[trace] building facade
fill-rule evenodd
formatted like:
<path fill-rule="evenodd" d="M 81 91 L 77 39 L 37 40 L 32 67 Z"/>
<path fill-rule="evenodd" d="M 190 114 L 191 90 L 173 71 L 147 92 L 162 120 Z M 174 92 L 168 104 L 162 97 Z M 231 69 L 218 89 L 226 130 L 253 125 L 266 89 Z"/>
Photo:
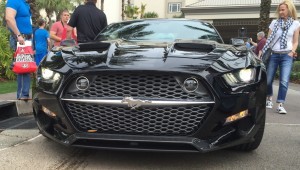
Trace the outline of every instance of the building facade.
<path fill-rule="evenodd" d="M 217 29 L 223 38 L 226 44 L 230 42 L 230 38 L 234 37 L 238 37 L 241 29 L 244 29 L 244 36 L 251 37 L 255 40 L 258 31 L 258 27 L 260 15 L 260 6 L 261 0 L 232 0 L 228 1 L 220 0 L 199 0 L 193 3 L 188 4 L 184 7 L 180 8 L 185 15 L 185 18 L 194 19 L 198 19 L 205 20 L 213 24 Z M 276 18 L 275 14 L 278 4 L 284 0 L 272 0 L 270 18 Z M 300 14 L 300 0 L 294 0 L 294 3 L 296 6 L 299 18 Z"/>
<path fill-rule="evenodd" d="M 185 6 L 186 6 L 186 2 L 193 3 L 191 2 L 196 2 L 196 0 L 131 0 L 131 5 L 136 6 L 140 8 L 142 4 L 146 4 L 146 7 L 145 12 L 155 12 L 157 13 L 159 18 L 171 18 L 175 16 L 180 16 L 181 14 L 181 8 Z M 104 2 L 104 11 L 107 16 L 108 22 L 109 23 L 117 22 L 122 20 L 122 14 L 121 10 L 122 2 L 121 0 L 110 0 Z M 97 7 L 101 9 L 101 1 L 99 0 L 97 2 Z M 127 0 L 124 0 L 125 4 L 127 5 Z"/>

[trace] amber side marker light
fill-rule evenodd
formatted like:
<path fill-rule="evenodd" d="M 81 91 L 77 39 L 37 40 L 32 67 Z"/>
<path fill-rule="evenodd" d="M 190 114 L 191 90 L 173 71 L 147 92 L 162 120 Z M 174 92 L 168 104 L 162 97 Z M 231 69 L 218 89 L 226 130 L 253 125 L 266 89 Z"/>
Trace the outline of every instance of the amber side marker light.
<path fill-rule="evenodd" d="M 238 113 L 226 118 L 225 124 L 238 120 L 245 117 L 249 115 L 248 110 L 243 110 L 245 111 L 242 111 Z"/>
<path fill-rule="evenodd" d="M 56 114 L 48 109 L 46 107 L 42 106 L 42 111 L 46 114 L 51 117 L 56 117 Z"/>
<path fill-rule="evenodd" d="M 98 131 L 96 130 L 88 130 L 88 133 L 96 133 Z"/>

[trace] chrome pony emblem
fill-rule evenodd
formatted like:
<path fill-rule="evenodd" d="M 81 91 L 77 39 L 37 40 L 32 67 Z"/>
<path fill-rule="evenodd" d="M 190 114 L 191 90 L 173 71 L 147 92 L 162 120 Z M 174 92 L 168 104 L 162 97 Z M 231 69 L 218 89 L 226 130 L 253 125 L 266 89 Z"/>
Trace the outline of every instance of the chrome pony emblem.
<path fill-rule="evenodd" d="M 147 100 L 134 99 L 131 97 L 124 97 L 121 102 L 122 103 L 127 103 L 128 105 L 128 107 L 132 108 L 130 109 L 135 109 L 143 105 L 144 104 L 148 103 L 152 103 L 151 101 Z"/>

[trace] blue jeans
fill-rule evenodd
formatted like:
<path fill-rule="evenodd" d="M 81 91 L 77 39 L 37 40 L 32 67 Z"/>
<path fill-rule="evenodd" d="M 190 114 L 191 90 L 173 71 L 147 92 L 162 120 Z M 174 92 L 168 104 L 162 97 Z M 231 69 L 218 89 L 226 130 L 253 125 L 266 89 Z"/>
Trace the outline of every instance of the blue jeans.
<path fill-rule="evenodd" d="M 30 74 L 28 73 L 26 74 L 18 74 L 17 77 L 17 83 L 18 87 L 17 92 L 17 99 L 24 98 L 29 98 L 30 84 L 31 83 Z"/>
<path fill-rule="evenodd" d="M 24 98 L 29 98 L 30 85 L 31 81 L 30 77 L 30 73 L 26 73 L 28 74 L 18 74 L 17 77 L 17 99 Z M 15 51 L 17 47 L 17 42 L 16 38 L 12 36 L 12 33 L 10 36 L 10 44 L 11 48 Z"/>
<path fill-rule="evenodd" d="M 272 86 L 274 78 L 276 72 L 278 67 L 279 67 L 279 87 L 277 99 L 277 103 L 284 103 L 285 101 L 289 83 L 290 76 L 293 64 L 293 58 L 291 57 L 287 54 L 272 54 L 267 68 L 267 96 L 273 96 L 273 88 Z"/>

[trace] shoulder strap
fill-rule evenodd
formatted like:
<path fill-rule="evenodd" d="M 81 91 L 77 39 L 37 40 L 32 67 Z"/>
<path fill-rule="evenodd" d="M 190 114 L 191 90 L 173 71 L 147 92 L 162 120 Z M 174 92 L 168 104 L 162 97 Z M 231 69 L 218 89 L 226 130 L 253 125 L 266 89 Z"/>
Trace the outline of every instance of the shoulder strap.
<path fill-rule="evenodd" d="M 274 42 L 271 48 L 272 49 L 276 43 L 277 43 L 280 38 L 279 36 L 278 38 L 275 42 L 275 44 Z"/>

